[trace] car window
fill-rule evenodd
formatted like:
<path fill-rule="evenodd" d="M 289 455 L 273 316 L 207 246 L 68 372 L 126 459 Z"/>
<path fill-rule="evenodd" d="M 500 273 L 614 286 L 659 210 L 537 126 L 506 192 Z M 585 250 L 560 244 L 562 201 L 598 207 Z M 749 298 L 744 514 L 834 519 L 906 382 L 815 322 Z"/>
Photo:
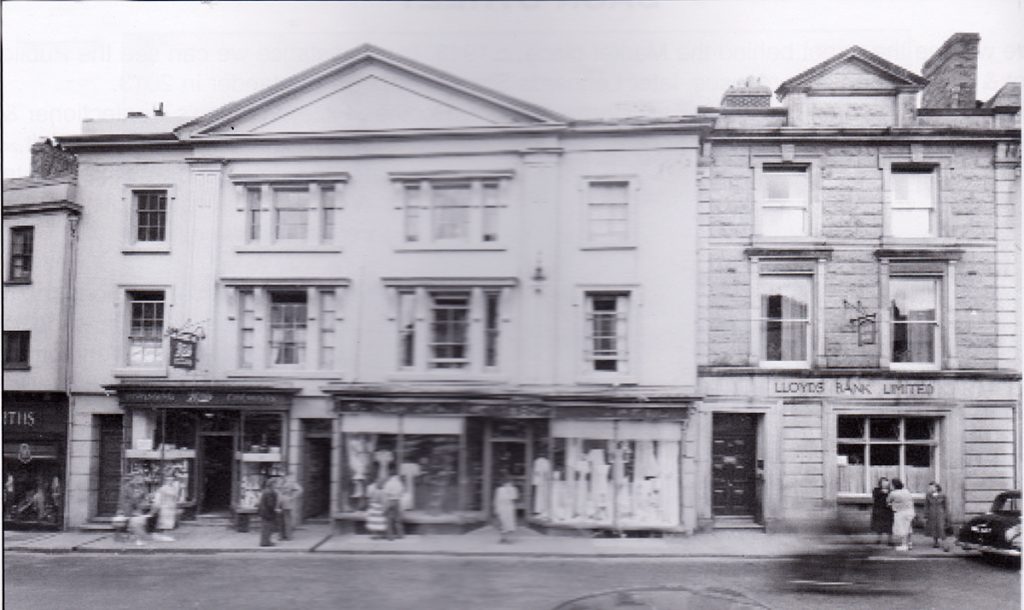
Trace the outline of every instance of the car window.
<path fill-rule="evenodd" d="M 992 512 L 998 514 L 1012 516 L 1019 516 L 1021 512 L 1021 500 L 1020 496 L 998 496 L 995 501 L 992 508 Z"/>

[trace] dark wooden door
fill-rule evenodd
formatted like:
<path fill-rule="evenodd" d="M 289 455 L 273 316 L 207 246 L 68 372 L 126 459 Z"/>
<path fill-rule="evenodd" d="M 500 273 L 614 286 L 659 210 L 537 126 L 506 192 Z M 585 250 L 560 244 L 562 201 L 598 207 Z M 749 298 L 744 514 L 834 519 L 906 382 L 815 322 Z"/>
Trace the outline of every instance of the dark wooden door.
<path fill-rule="evenodd" d="M 330 501 L 330 474 L 331 438 L 325 438 L 307 437 L 305 444 L 304 469 L 304 479 L 302 483 L 304 490 L 302 501 L 304 518 L 312 518 L 328 516 Z"/>
<path fill-rule="evenodd" d="M 228 511 L 231 507 L 234 461 L 234 436 L 227 434 L 203 434 L 201 438 L 202 465 L 201 482 L 201 488 L 202 492 L 200 510 L 207 513 Z"/>
<path fill-rule="evenodd" d="M 712 504 L 713 514 L 717 516 L 753 516 L 757 514 L 756 505 L 756 462 L 757 416 L 742 414 L 715 414 L 713 424 L 712 471 Z"/>
<path fill-rule="evenodd" d="M 102 415 L 98 417 L 99 444 L 99 455 L 98 472 L 99 484 L 97 496 L 97 516 L 113 516 L 117 512 L 119 500 L 122 474 L 121 465 L 123 438 L 123 421 L 121 415 Z"/>

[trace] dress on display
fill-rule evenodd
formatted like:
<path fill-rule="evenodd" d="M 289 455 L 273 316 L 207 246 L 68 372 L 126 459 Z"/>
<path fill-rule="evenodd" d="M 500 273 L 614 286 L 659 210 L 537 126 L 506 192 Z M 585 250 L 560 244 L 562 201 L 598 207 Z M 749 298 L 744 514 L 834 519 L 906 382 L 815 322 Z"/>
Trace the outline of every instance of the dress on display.
<path fill-rule="evenodd" d="M 550 502 L 551 502 L 549 481 L 551 470 L 551 464 L 547 457 L 539 457 L 534 460 L 532 478 L 532 483 L 534 487 L 533 503 L 534 501 L 533 512 L 540 516 L 547 516 L 550 509 Z"/>
<path fill-rule="evenodd" d="M 552 485 L 551 485 L 553 521 L 565 521 L 571 518 L 571 498 L 567 482 L 562 477 L 561 471 L 555 471 L 552 476 Z"/>

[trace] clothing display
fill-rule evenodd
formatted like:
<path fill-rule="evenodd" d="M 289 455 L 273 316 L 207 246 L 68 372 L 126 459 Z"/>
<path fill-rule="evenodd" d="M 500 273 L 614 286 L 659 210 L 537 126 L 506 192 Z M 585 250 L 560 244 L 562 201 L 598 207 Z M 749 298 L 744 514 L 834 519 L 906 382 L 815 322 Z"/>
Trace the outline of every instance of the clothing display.
<path fill-rule="evenodd" d="M 551 487 L 548 483 L 551 477 L 551 464 L 549 459 L 545 457 L 539 457 L 534 460 L 532 477 L 533 493 L 533 513 L 542 516 L 548 515 L 551 500 L 549 491 Z"/>

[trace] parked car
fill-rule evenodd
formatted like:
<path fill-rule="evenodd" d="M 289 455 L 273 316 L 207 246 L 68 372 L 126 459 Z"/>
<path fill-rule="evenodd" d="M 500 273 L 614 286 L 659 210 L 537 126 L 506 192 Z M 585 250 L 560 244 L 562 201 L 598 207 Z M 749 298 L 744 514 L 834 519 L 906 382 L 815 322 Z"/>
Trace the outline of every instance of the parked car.
<path fill-rule="evenodd" d="M 986 555 L 997 555 L 1020 558 L 1022 553 L 1021 526 L 1021 491 L 1005 491 L 997 495 L 989 512 L 984 515 L 973 518 L 963 525 L 957 537 L 957 544 L 965 550 L 978 551 Z"/>

